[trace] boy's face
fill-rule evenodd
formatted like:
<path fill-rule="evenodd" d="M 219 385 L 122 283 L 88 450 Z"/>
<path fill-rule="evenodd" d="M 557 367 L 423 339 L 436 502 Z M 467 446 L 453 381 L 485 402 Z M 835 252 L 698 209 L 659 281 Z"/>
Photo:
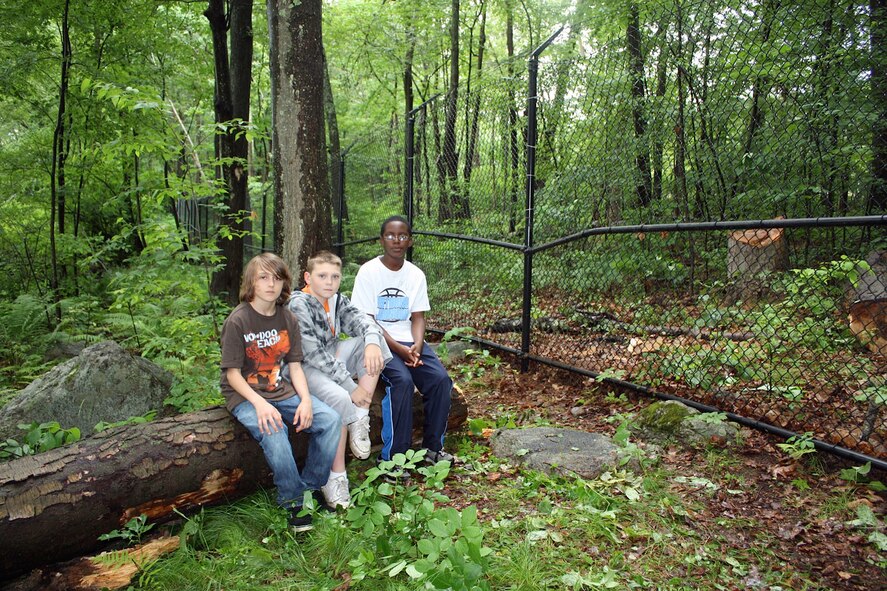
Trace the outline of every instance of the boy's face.
<path fill-rule="evenodd" d="M 385 225 L 385 230 L 382 234 L 380 241 L 385 255 L 395 259 L 404 259 L 408 248 L 412 245 L 412 238 L 407 225 L 403 222 L 399 221 L 392 221 Z"/>
<path fill-rule="evenodd" d="M 312 294 L 322 300 L 326 300 L 336 294 L 339 288 L 341 281 L 341 270 L 339 266 L 329 263 L 319 263 L 314 265 L 313 271 L 304 273 L 304 279 Z"/>
<path fill-rule="evenodd" d="M 254 286 L 254 299 L 267 303 L 275 303 L 280 296 L 284 286 L 283 280 L 275 275 L 273 271 L 267 268 L 260 268 L 256 276 Z"/>

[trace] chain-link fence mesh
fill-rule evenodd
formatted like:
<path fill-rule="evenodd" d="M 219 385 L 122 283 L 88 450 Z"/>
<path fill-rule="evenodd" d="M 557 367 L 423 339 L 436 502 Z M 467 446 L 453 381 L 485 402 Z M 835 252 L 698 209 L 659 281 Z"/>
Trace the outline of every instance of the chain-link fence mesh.
<path fill-rule="evenodd" d="M 382 156 L 370 177 L 392 179 L 382 198 L 367 197 L 367 181 L 347 194 L 353 228 L 356 207 L 373 222 L 349 239 L 378 237 L 378 222 L 389 214 L 412 212 L 415 233 L 414 261 L 427 272 L 432 302 L 429 327 L 441 331 L 470 326 L 479 338 L 536 359 L 635 384 L 833 444 L 887 467 L 887 244 L 884 175 L 887 99 L 884 93 L 883 19 L 873 18 L 868 3 L 845 0 L 793 3 L 705 0 L 614 13 L 585 7 L 539 60 L 536 101 L 528 100 L 527 68 L 508 64 L 450 95 L 438 97 L 417 110 L 405 144 L 414 150 L 403 161 L 406 182 L 396 183 L 390 161 L 404 156 L 375 141 Z M 345 258 L 355 264 L 379 252 L 377 242 L 347 247 Z M 615 31 L 600 44 L 588 31 Z"/>

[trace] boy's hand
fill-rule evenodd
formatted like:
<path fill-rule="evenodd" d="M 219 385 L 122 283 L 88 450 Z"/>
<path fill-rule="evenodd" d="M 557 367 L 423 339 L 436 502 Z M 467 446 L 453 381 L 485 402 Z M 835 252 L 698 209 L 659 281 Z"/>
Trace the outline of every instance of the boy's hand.
<path fill-rule="evenodd" d="M 263 399 L 253 403 L 257 415 L 259 431 L 263 434 L 269 435 L 275 433 L 284 426 L 281 413 L 272 405 Z"/>
<path fill-rule="evenodd" d="M 293 425 L 296 427 L 295 431 L 300 432 L 311 427 L 313 419 L 313 411 L 311 401 L 309 396 L 303 396 L 301 401 L 294 414 Z"/>
<path fill-rule="evenodd" d="M 408 349 L 410 357 L 410 361 L 405 361 L 405 365 L 412 367 L 418 367 L 424 365 L 421 359 L 421 343 L 418 349 L 416 344 L 412 344 Z"/>
<path fill-rule="evenodd" d="M 357 406 L 361 408 L 369 408 L 372 401 L 372 394 L 368 392 L 360 386 L 357 386 L 355 390 L 351 394 L 351 398 L 353 403 Z"/>
<path fill-rule="evenodd" d="M 370 344 L 365 346 L 364 355 L 364 364 L 369 376 L 374 377 L 380 374 L 384 367 L 384 363 L 381 349 L 378 345 Z"/>

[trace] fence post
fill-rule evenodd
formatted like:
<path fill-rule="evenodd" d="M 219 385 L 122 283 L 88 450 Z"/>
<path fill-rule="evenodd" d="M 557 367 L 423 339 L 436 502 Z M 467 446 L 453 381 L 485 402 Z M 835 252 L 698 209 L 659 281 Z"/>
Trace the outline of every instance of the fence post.
<path fill-rule="evenodd" d="M 521 338 L 521 372 L 527 372 L 529 365 L 529 360 L 531 328 L 533 259 L 532 249 L 533 245 L 534 215 L 535 183 L 535 168 L 537 133 L 537 92 L 539 56 L 555 39 L 564 30 L 563 26 L 532 52 L 528 65 L 527 129 L 526 136 L 526 210 L 524 252 L 523 300 Z"/>

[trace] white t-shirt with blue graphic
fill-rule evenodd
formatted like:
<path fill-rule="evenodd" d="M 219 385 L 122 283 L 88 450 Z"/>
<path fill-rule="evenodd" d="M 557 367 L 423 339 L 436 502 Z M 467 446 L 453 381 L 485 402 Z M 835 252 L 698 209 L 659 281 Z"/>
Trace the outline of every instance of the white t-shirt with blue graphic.
<path fill-rule="evenodd" d="M 413 312 L 424 312 L 430 310 L 425 274 L 420 269 L 408 261 L 404 261 L 402 268 L 398 271 L 389 270 L 381 261 L 381 257 L 377 257 L 363 264 L 356 275 L 351 301 L 353 305 L 376 318 L 377 322 L 397 341 L 413 343 L 410 318 Z"/>

